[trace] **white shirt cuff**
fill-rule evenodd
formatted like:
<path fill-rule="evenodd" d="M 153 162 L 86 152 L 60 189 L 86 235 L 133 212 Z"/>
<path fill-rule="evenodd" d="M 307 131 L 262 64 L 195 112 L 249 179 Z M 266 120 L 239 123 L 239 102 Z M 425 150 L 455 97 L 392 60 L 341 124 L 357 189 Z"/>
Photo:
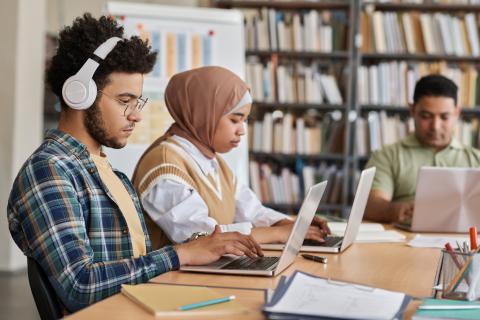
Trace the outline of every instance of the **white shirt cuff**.
<path fill-rule="evenodd" d="M 241 233 L 245 235 L 249 235 L 251 232 L 252 226 L 253 228 L 252 223 L 248 222 L 243 222 L 239 223 L 224 225 L 220 225 L 220 226 L 222 233 L 225 232 L 232 232 L 236 231 Z"/>

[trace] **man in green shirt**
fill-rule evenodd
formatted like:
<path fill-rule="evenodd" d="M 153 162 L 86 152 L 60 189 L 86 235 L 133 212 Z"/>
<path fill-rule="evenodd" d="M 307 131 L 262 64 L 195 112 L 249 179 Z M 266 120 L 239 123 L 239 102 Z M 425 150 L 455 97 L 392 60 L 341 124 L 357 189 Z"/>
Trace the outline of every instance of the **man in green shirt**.
<path fill-rule="evenodd" d="M 410 107 L 410 113 L 414 120 L 415 132 L 411 134 L 401 141 L 383 148 L 373 153 L 366 167 L 377 167 L 376 173 L 367 204 L 365 219 L 381 222 L 408 222 L 411 218 L 413 213 L 417 174 L 421 166 L 458 167 L 480 167 L 480 151 L 471 147 L 463 145 L 453 137 L 460 112 L 460 107 L 457 101 L 457 87 L 453 81 L 440 75 L 430 75 L 422 78 L 417 82 L 414 92 L 413 103 Z"/>

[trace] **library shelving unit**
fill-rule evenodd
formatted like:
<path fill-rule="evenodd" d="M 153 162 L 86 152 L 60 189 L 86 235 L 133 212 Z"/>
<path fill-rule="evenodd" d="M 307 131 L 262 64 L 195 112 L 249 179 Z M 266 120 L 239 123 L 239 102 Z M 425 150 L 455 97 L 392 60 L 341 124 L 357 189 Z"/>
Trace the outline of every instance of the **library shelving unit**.
<path fill-rule="evenodd" d="M 221 8 L 231 8 L 254 11 L 269 10 L 273 9 L 280 13 L 305 15 L 312 10 L 321 13 L 341 13 L 346 17 L 344 33 L 340 35 L 341 40 L 336 40 L 332 38 L 332 42 L 343 42 L 342 46 L 334 45 L 328 50 L 309 50 L 302 48 L 302 50 L 279 50 L 280 45 L 275 45 L 273 51 L 271 35 L 266 35 L 270 42 L 268 48 L 257 49 L 247 46 L 246 53 L 247 60 L 254 57 L 263 63 L 267 61 L 280 61 L 293 64 L 306 63 L 316 63 L 339 66 L 342 71 L 340 76 L 341 80 L 337 75 L 336 80 L 342 94 L 342 103 L 284 102 L 279 102 L 278 96 L 273 99 L 267 100 L 254 99 L 252 114 L 253 120 L 260 119 L 267 112 L 279 111 L 288 112 L 300 117 L 312 109 L 321 117 L 328 112 L 340 112 L 343 123 L 342 136 L 343 149 L 335 153 L 323 151 L 317 154 L 286 153 L 249 151 L 250 159 L 262 163 L 272 163 L 276 166 L 287 166 L 293 169 L 300 162 L 316 166 L 323 162 L 337 166 L 342 175 L 340 196 L 336 202 L 322 201 L 320 211 L 335 215 L 342 215 L 347 212 L 351 198 L 351 153 L 352 148 L 349 115 L 351 110 L 356 68 L 355 60 L 356 50 L 352 45 L 357 32 L 359 4 L 357 0 L 338 0 L 334 1 L 212 1 L 215 6 Z M 265 201 L 264 204 L 278 210 L 291 213 L 296 213 L 300 207 L 301 197 L 297 203 L 282 203 Z M 296 172 L 301 176 L 302 172 Z"/>
<path fill-rule="evenodd" d="M 376 41 L 375 35 L 371 33 L 366 34 L 370 29 L 365 29 L 362 19 L 369 13 L 379 12 L 385 20 L 390 13 L 401 27 L 399 31 L 405 44 L 403 50 L 381 50 L 373 45 L 369 48 L 363 47 L 357 51 L 357 55 L 354 59 L 357 73 L 354 77 L 359 77 L 359 67 L 375 64 L 384 63 L 406 62 L 408 65 L 418 63 L 443 63 L 448 66 L 454 66 L 459 69 L 465 67 L 474 67 L 477 71 L 480 64 L 480 55 L 472 54 L 473 48 L 472 39 L 478 42 L 480 5 L 478 1 L 470 0 L 463 3 L 456 2 L 424 0 L 415 2 L 403 1 L 380 2 L 374 1 L 362 1 L 358 13 L 361 17 L 357 27 L 360 47 L 366 40 L 369 44 Z M 359 99 L 360 91 L 357 84 L 354 89 L 351 108 L 360 116 L 365 116 L 372 111 L 385 111 L 388 115 L 408 116 L 408 110 L 406 104 L 364 103 Z M 418 16 L 427 15 L 431 17 L 430 23 L 419 18 L 419 23 L 414 31 L 414 38 L 423 41 L 423 51 L 416 42 L 415 45 L 416 49 L 413 53 L 407 44 L 406 25 L 411 17 L 403 20 L 404 15 Z M 473 104 L 463 104 L 461 118 L 469 121 L 473 119 L 477 121 L 480 117 L 480 108 L 477 94 Z M 362 168 L 368 159 L 366 155 L 359 156 L 355 145 L 352 151 L 352 170 Z M 435 51 L 428 50 L 426 42 L 428 36 L 438 43 L 438 34 L 444 46 L 443 50 L 437 47 Z M 467 23 L 465 18 L 466 14 L 474 15 L 474 38 L 469 38 Z M 462 42 L 465 48 L 470 48 L 462 53 L 453 52 L 455 37 L 462 38 L 462 33 L 464 34 Z M 454 30 L 455 25 L 449 24 L 448 20 L 459 19 L 460 30 Z M 474 86 L 474 92 L 478 91 L 480 78 L 475 73 Z M 425 24 L 427 25 L 426 29 L 431 28 L 438 30 L 429 35 L 425 35 Z M 395 33 L 395 27 L 383 32 L 391 34 Z M 447 32 L 452 32 L 454 36 L 449 36 Z M 352 134 L 356 130 L 353 123 Z M 471 135 L 478 135 L 478 127 L 476 132 Z M 400 76 L 397 81 L 402 81 Z M 434 37 L 437 31 L 437 38 Z M 367 40 L 369 36 L 372 40 Z"/>
<path fill-rule="evenodd" d="M 448 68 L 452 67 L 465 72 L 466 68 L 474 69 L 473 88 L 469 87 L 469 93 L 473 92 L 473 98 L 462 104 L 462 119 L 467 121 L 476 120 L 475 133 L 471 130 L 472 141 L 480 141 L 478 131 L 478 121 L 480 117 L 480 94 L 476 93 L 480 87 L 479 69 L 480 63 L 480 44 L 471 41 L 479 41 L 480 1 L 475 0 L 455 1 L 437 1 L 433 0 L 415 1 L 402 0 L 384 1 L 349 0 L 339 1 L 252 1 L 213 1 L 215 6 L 223 8 L 234 8 L 242 10 L 257 10 L 272 9 L 300 14 L 313 10 L 342 10 L 347 12 L 348 20 L 347 44 L 344 49 L 321 52 L 309 50 L 270 50 L 263 47 L 261 51 L 247 46 L 246 58 L 255 57 L 261 61 L 284 60 L 295 62 L 308 62 L 315 61 L 330 64 L 343 64 L 346 70 L 344 81 L 343 104 L 307 103 L 298 103 L 254 100 L 253 118 L 258 117 L 264 113 L 279 110 L 301 115 L 311 109 L 321 113 L 336 111 L 342 112 L 345 123 L 344 134 L 344 151 L 340 154 L 328 154 L 320 153 L 312 156 L 263 152 L 250 152 L 251 160 L 268 161 L 293 165 L 298 159 L 313 163 L 325 161 L 341 165 L 345 179 L 342 188 L 342 200 L 337 204 L 325 203 L 321 209 L 346 213 L 356 185 L 356 173 L 367 163 L 369 151 L 360 154 L 357 139 L 357 125 L 361 119 L 367 119 L 371 112 L 384 112 L 389 116 L 396 116 L 403 120 L 409 116 L 406 100 L 392 102 L 378 101 L 364 101 L 360 86 L 366 82 L 361 73 L 362 67 L 392 63 L 407 65 L 408 70 L 421 64 L 430 66 L 440 64 Z M 431 50 L 426 45 L 421 23 L 413 24 L 408 35 L 414 34 L 407 45 L 407 32 L 405 25 L 413 17 L 401 18 L 405 15 L 429 15 L 430 22 L 424 22 L 430 30 L 436 47 L 438 42 L 444 43 L 444 49 Z M 387 49 L 378 50 L 374 43 L 376 35 L 369 32 L 385 32 L 385 41 L 389 41 Z M 364 17 L 379 11 L 377 21 L 374 29 L 365 29 Z M 280 210 L 293 211 L 298 208 L 298 204 L 278 204 L 266 203 Z M 455 40 L 463 35 L 463 52 L 458 53 Z M 415 81 L 423 74 L 416 69 L 416 77 L 405 92 L 411 93 Z M 396 50 L 395 32 L 397 37 L 402 37 L 403 48 Z M 422 40 L 422 45 L 415 42 L 416 50 L 411 50 L 413 38 Z M 394 80 L 398 86 L 406 80 L 399 75 Z M 453 33 L 449 38 L 442 34 L 442 27 L 444 33 L 448 31 Z M 367 131 L 365 138 L 369 144 L 372 138 Z M 445 20 L 452 24 L 445 29 Z M 366 42 L 372 46 L 368 50 L 365 46 Z M 465 89 L 462 82 L 459 87 L 461 91 Z M 476 44 L 478 53 L 473 53 Z M 474 16 L 467 19 L 466 15 Z M 473 32 L 473 36 L 466 33 Z M 458 27 L 457 31 L 452 27 Z"/>

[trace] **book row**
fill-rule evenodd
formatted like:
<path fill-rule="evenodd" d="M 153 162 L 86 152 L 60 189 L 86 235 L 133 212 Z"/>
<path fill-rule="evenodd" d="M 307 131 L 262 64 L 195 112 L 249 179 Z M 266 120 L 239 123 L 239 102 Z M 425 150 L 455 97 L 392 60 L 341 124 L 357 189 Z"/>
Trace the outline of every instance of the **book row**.
<path fill-rule="evenodd" d="M 318 52 L 330 52 L 340 50 L 346 50 L 348 23 L 347 12 L 344 10 L 324 10 L 320 11 L 314 10 L 296 12 L 294 11 L 284 11 L 271 8 L 263 8 L 259 10 L 243 10 L 245 19 L 245 32 L 246 46 L 247 50 L 313 51 Z"/>
<path fill-rule="evenodd" d="M 394 61 L 376 64 L 360 66 L 358 74 L 358 83 L 357 81 L 359 103 L 363 104 L 405 106 L 413 102 L 413 95 L 416 82 L 423 76 L 430 74 L 441 74 L 447 77 L 456 83 L 458 87 L 458 101 L 462 107 L 472 107 L 480 103 L 479 88 L 480 84 L 478 70 L 474 65 L 468 64 L 449 64 L 445 62 L 427 63 L 410 63 L 403 61 Z"/>
<path fill-rule="evenodd" d="M 344 149 L 344 122 L 340 112 L 326 113 L 320 117 L 307 114 L 298 117 L 290 113 L 284 113 L 280 111 L 266 112 L 262 120 L 257 120 L 249 125 L 249 134 L 251 151 L 256 152 L 286 154 L 314 155 L 327 154 L 341 154 Z M 378 149 L 401 140 L 414 130 L 413 119 L 399 116 L 401 115 L 390 116 L 384 111 L 371 111 L 356 119 L 354 138 L 356 148 L 356 155 L 365 156 Z M 476 147 L 480 146 L 480 138 L 479 123 L 477 119 L 469 120 L 459 119 L 455 135 L 457 139 L 464 145 Z"/>
<path fill-rule="evenodd" d="M 293 103 L 312 103 L 319 104 L 323 103 L 338 104 L 342 104 L 344 100 L 337 78 L 336 74 L 341 74 L 341 70 L 338 70 L 332 66 L 327 67 L 314 63 L 307 65 L 297 62 L 284 63 L 277 65 L 275 60 L 269 60 L 265 64 L 252 57 L 247 63 L 246 68 L 246 81 L 251 87 L 254 100 L 268 102 Z"/>
<path fill-rule="evenodd" d="M 297 163 L 294 170 L 291 168 L 270 163 L 263 163 L 254 161 L 250 161 L 250 179 L 252 189 L 263 203 L 284 204 L 290 204 L 294 205 L 300 203 L 304 196 L 305 191 L 314 184 L 326 180 L 329 182 L 322 203 L 337 204 L 341 202 L 343 177 L 344 175 L 343 170 L 334 164 L 328 164 L 324 162 L 314 166 L 301 163 Z"/>

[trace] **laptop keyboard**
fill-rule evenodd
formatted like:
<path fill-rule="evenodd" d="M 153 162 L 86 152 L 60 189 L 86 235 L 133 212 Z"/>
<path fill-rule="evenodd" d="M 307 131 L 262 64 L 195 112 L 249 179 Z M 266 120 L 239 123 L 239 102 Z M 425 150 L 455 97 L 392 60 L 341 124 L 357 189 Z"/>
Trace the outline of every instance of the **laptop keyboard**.
<path fill-rule="evenodd" d="M 317 246 L 328 247 L 332 247 L 340 245 L 343 240 L 343 237 L 339 236 L 327 236 L 324 240 L 326 241 L 324 242 L 320 242 L 313 240 L 304 240 L 303 245 L 308 246 Z"/>
<path fill-rule="evenodd" d="M 251 270 L 267 270 L 276 263 L 277 263 L 280 257 L 273 256 L 268 257 L 264 257 L 254 258 L 245 257 L 239 258 L 224 266 L 220 269 Z"/>

